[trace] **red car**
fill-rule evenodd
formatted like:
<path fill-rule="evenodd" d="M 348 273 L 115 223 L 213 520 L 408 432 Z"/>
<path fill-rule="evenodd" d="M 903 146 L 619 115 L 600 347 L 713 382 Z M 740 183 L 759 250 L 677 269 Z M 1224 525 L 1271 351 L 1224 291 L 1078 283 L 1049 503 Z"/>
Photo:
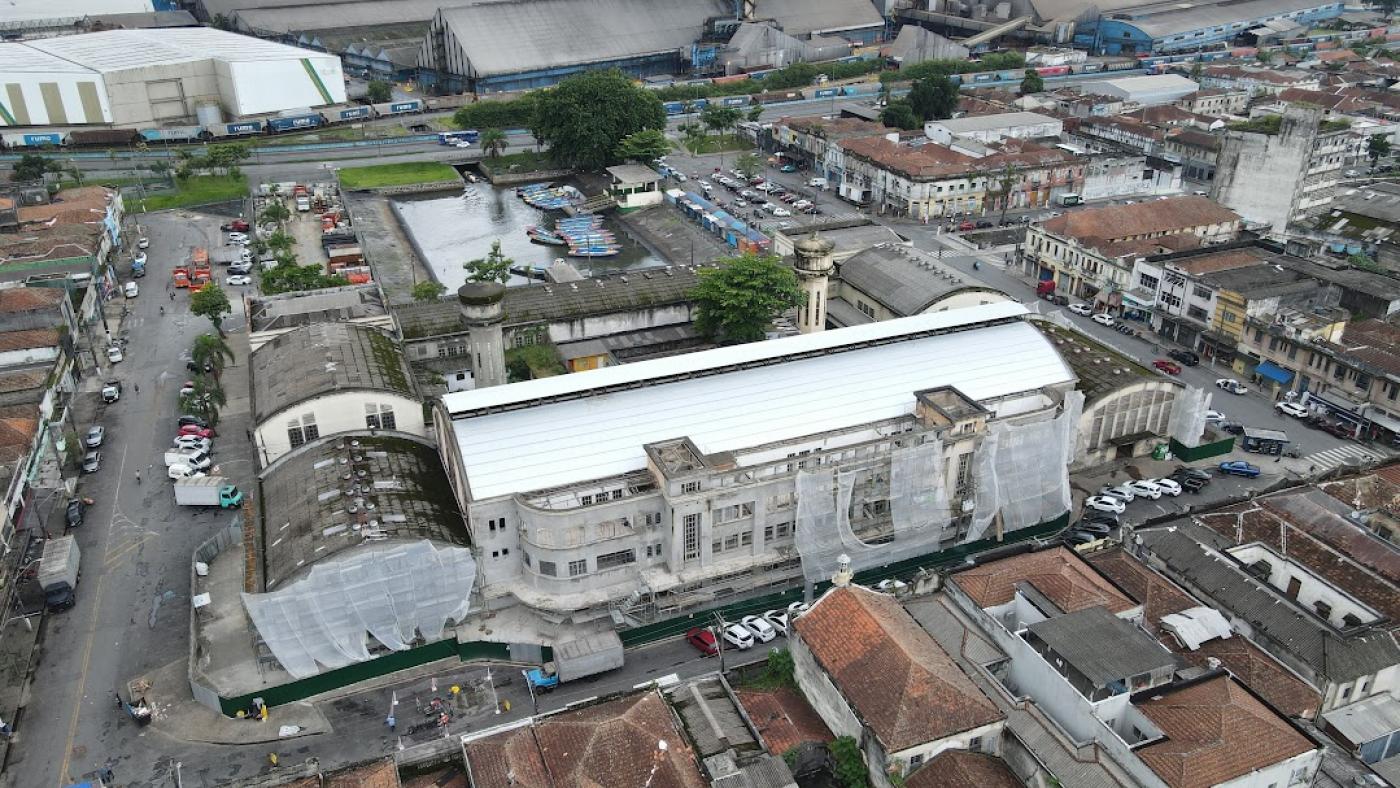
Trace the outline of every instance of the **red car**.
<path fill-rule="evenodd" d="M 969 220 L 965 220 L 958 225 L 958 231 L 969 231 L 975 229 L 975 224 Z"/>
<path fill-rule="evenodd" d="M 712 656 L 717 655 L 719 650 L 716 636 L 709 628 L 697 627 L 689 630 L 686 634 L 686 641 L 705 656 Z"/>
<path fill-rule="evenodd" d="M 1157 369 L 1171 375 L 1179 375 L 1182 371 L 1182 367 L 1175 362 L 1163 359 L 1158 359 L 1153 362 L 1153 366 Z"/>
<path fill-rule="evenodd" d="M 179 428 L 177 436 L 193 436 L 210 439 L 216 436 L 215 430 L 211 428 L 202 428 L 195 425 L 184 425 Z"/>

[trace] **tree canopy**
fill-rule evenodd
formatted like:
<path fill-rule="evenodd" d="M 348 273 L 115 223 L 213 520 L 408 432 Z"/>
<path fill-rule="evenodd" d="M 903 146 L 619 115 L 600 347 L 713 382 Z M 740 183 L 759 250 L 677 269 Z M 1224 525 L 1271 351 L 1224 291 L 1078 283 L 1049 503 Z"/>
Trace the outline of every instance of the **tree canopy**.
<path fill-rule="evenodd" d="M 280 293 L 312 290 L 347 285 L 350 281 L 342 276 L 326 274 L 321 265 L 315 264 L 299 265 L 294 256 L 279 257 L 279 262 L 276 267 L 263 272 L 260 279 L 260 286 L 263 293 L 268 295 Z"/>
<path fill-rule="evenodd" d="M 920 121 L 909 102 L 904 99 L 897 99 L 889 103 L 882 112 L 880 117 L 881 123 L 888 127 L 906 130 L 913 130 L 920 127 Z"/>
<path fill-rule="evenodd" d="M 695 326 L 703 334 L 728 345 L 762 340 L 773 320 L 783 312 L 803 303 L 803 295 L 794 272 L 775 255 L 762 256 L 747 252 L 717 268 L 702 269 L 698 272 L 699 282 L 690 293 L 697 310 Z"/>
<path fill-rule="evenodd" d="M 907 98 L 915 116 L 921 123 L 926 120 L 951 118 L 957 108 L 959 93 L 957 85 L 946 76 L 939 75 L 921 79 L 914 83 Z"/>
<path fill-rule="evenodd" d="M 438 282 L 430 280 L 424 280 L 413 285 L 411 292 L 414 300 L 421 302 L 439 300 L 446 292 L 446 287 Z"/>
<path fill-rule="evenodd" d="M 664 132 L 658 129 L 644 129 L 628 135 L 621 141 L 617 153 L 623 159 L 645 163 L 650 162 L 669 153 L 671 149 L 671 143 L 666 137 Z"/>
<path fill-rule="evenodd" d="M 619 149 L 622 141 L 629 135 L 645 129 L 665 129 L 666 113 L 655 94 L 637 86 L 618 70 L 586 72 L 569 77 L 553 88 L 538 94 L 532 128 L 549 147 L 552 158 L 564 164 L 584 169 L 596 169 L 620 160 Z"/>
<path fill-rule="evenodd" d="M 1388 138 L 1382 135 L 1373 135 L 1368 139 L 1367 148 L 1367 155 L 1373 166 L 1381 158 L 1389 155 L 1392 146 Z"/>
<path fill-rule="evenodd" d="M 466 279 L 470 282 L 493 282 L 504 283 L 508 281 L 510 276 L 509 268 L 514 264 L 513 259 L 506 257 L 501 248 L 501 243 L 499 239 L 493 241 L 491 249 L 486 256 L 467 261 L 464 266 L 467 272 Z"/>
<path fill-rule="evenodd" d="M 371 103 L 381 103 L 390 101 L 392 98 L 392 89 L 390 84 L 381 80 L 373 80 L 368 83 L 367 90 L 367 97 Z"/>
<path fill-rule="evenodd" d="M 1020 86 L 1020 94 L 1025 95 L 1042 92 L 1045 90 L 1043 79 L 1035 69 L 1026 69 L 1025 74 Z"/>
<path fill-rule="evenodd" d="M 61 171 L 63 167 L 61 163 L 43 156 L 35 154 L 24 154 L 19 161 L 14 164 L 12 175 L 12 180 L 18 182 L 38 180 L 48 173 Z"/>
<path fill-rule="evenodd" d="M 222 325 L 222 317 L 231 312 L 231 306 L 227 296 L 221 287 L 210 281 L 191 295 L 190 309 L 193 314 L 209 319 L 218 333 L 220 337 L 224 336 Z"/>
<path fill-rule="evenodd" d="M 507 135 L 500 128 L 488 128 L 480 132 L 479 143 L 483 151 L 492 158 L 498 158 L 508 145 Z"/>

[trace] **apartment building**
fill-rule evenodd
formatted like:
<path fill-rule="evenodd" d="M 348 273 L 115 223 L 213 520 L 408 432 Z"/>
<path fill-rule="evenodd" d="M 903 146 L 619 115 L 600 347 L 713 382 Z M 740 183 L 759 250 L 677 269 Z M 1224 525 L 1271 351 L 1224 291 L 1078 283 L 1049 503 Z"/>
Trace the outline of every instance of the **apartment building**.
<path fill-rule="evenodd" d="M 1239 229 L 1239 216 L 1205 197 L 1188 196 L 1076 211 L 1031 225 L 1021 251 L 1024 271 L 1042 281 L 1055 281 L 1057 291 L 1096 302 L 1100 308 L 1117 313 L 1135 305 L 1123 295 L 1133 287 L 1134 262 L 1141 257 L 1223 242 L 1232 239 Z"/>
<path fill-rule="evenodd" d="M 609 618 L 635 624 L 670 617 L 722 599 L 831 575 L 839 555 L 848 553 L 857 569 L 925 555 L 978 538 L 993 538 L 1059 515 L 1068 508 L 1069 425 L 1079 418 L 1074 376 L 1051 342 L 1027 323 L 1021 304 L 997 303 L 607 368 L 593 372 L 445 395 L 435 422 L 452 488 L 468 517 L 486 604 L 497 608 L 521 602 L 556 622 Z M 995 488 L 980 482 L 1007 475 Z"/>
<path fill-rule="evenodd" d="M 1015 138 L 989 144 L 958 137 L 950 146 L 924 141 L 904 142 L 884 136 L 850 138 L 838 143 L 844 150 L 845 171 L 838 188 L 842 197 L 858 204 L 869 204 L 881 211 L 921 219 L 957 215 L 984 215 L 1006 207 L 1011 209 L 1032 208 L 1050 204 L 1057 195 L 1074 192 L 1082 185 L 1087 158 L 1062 149 Z"/>
<path fill-rule="evenodd" d="M 1342 129 L 1328 131 L 1321 127 L 1323 111 L 1319 108 L 1295 103 L 1284 109 L 1277 134 L 1251 131 L 1228 131 L 1222 143 L 1211 193 L 1214 199 L 1239 213 L 1246 221 L 1265 226 L 1274 234 L 1282 234 L 1291 223 L 1300 222 L 1331 204 L 1344 167 L 1353 156 L 1355 143 L 1350 131 Z"/>

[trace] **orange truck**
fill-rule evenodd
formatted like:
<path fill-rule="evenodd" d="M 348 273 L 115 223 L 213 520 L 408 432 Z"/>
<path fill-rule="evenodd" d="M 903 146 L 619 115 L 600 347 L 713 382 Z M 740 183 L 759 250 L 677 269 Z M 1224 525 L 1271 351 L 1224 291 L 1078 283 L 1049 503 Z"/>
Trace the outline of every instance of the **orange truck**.
<path fill-rule="evenodd" d="M 207 249 L 200 247 L 195 247 L 191 253 L 191 262 L 190 283 L 193 287 L 199 288 L 213 280 L 209 255 Z"/>
<path fill-rule="evenodd" d="M 184 265 L 177 265 L 172 272 L 172 278 L 174 287 L 179 288 L 188 288 L 190 283 L 189 268 Z"/>

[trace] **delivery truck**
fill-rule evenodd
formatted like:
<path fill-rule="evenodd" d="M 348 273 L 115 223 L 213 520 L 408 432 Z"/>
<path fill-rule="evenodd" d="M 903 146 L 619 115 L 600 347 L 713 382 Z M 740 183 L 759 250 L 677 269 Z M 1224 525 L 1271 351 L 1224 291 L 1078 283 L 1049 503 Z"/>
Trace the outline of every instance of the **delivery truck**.
<path fill-rule="evenodd" d="M 523 672 L 532 691 L 549 692 L 560 684 L 621 667 L 624 662 L 623 644 L 615 631 L 609 631 L 561 643 L 554 648 L 552 661 L 539 668 L 529 669 Z"/>
<path fill-rule="evenodd" d="M 38 571 L 38 582 L 44 594 L 49 612 L 59 612 L 72 608 L 76 602 L 75 591 L 80 575 L 80 551 L 73 536 L 66 536 L 49 540 L 45 545 Z"/>
<path fill-rule="evenodd" d="M 235 508 L 241 505 L 243 498 L 242 492 L 225 478 L 217 475 L 177 479 L 174 484 L 174 492 L 176 504 L 184 506 L 217 506 L 223 508 Z"/>

